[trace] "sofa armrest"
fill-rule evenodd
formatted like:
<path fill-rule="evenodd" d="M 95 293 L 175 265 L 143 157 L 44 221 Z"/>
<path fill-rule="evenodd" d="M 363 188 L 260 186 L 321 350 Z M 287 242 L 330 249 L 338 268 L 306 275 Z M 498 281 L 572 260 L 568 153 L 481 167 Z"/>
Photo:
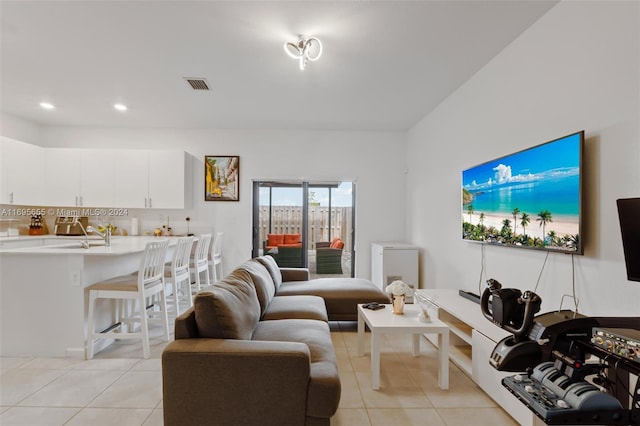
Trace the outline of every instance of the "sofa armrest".
<path fill-rule="evenodd" d="M 316 249 L 321 248 L 329 248 L 331 243 L 329 242 L 316 242 Z"/>
<path fill-rule="evenodd" d="M 295 281 L 306 281 L 310 280 L 310 273 L 308 268 L 280 268 L 282 276 L 282 282 Z"/>
<path fill-rule="evenodd" d="M 182 314 L 175 318 L 174 329 L 175 340 L 182 339 L 195 338 L 199 336 L 197 325 L 195 318 L 195 312 L 193 307 L 191 307 Z"/>
<path fill-rule="evenodd" d="M 310 353 L 306 344 L 294 342 L 277 342 L 198 338 L 178 340 L 170 343 L 162 353 L 164 426 L 182 426 L 211 424 L 213 418 L 216 424 L 227 425 L 257 424 L 264 425 L 305 424 L 308 387 L 310 376 Z"/>

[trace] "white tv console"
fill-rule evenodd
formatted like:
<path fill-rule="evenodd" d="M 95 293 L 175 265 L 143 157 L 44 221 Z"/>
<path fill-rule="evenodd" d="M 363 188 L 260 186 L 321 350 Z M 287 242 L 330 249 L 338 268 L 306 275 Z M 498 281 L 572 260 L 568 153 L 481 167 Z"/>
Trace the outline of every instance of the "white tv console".
<path fill-rule="evenodd" d="M 459 295 L 458 290 L 446 289 L 424 289 L 415 291 L 427 298 L 435 307 L 431 314 L 436 316 L 450 327 L 450 338 L 449 357 L 462 371 L 473 379 L 475 383 L 520 424 L 526 426 L 536 425 L 534 414 L 501 384 L 501 378 L 515 374 L 513 373 L 496 371 L 489 363 L 489 357 L 497 342 L 511 334 L 487 320 L 481 312 L 480 305 Z M 437 341 L 430 335 L 424 336 L 437 346 Z"/>

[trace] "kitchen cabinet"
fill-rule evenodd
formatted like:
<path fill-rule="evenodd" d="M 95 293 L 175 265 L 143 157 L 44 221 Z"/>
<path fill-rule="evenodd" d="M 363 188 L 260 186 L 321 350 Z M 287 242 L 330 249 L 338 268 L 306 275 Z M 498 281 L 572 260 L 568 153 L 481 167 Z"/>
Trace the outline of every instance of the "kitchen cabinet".
<path fill-rule="evenodd" d="M 45 160 L 45 148 L 3 137 L 0 140 L 0 203 L 22 205 L 42 205 L 46 186 L 44 170 Z"/>
<path fill-rule="evenodd" d="M 46 160 L 45 171 L 48 187 L 44 200 L 45 205 L 60 206 L 109 207 L 113 206 L 113 196 L 114 192 L 113 183 L 115 150 L 60 148 L 46 148 Z"/>
<path fill-rule="evenodd" d="M 149 151 L 149 208 L 184 208 L 185 204 L 185 151 Z"/>
<path fill-rule="evenodd" d="M 185 152 L 177 150 L 159 150 L 155 151 L 135 150 L 118 151 L 117 167 L 114 179 L 114 203 L 115 207 L 138 208 L 158 208 L 169 209 L 174 208 L 178 209 L 185 208 Z"/>
<path fill-rule="evenodd" d="M 114 206 L 125 208 L 143 208 L 147 207 L 148 192 L 148 151 L 144 150 L 127 150 L 120 152 L 117 156 L 117 166 L 114 175 Z"/>
<path fill-rule="evenodd" d="M 185 192 L 186 152 L 178 150 L 121 150 L 65 148 L 45 148 L 2 137 L 0 141 L 0 203 L 7 204 L 72 207 L 104 207 L 181 209 L 185 207 Z"/>
<path fill-rule="evenodd" d="M 44 199 L 44 204 L 52 206 L 80 206 L 80 167 L 81 159 L 80 150 L 76 149 L 60 148 L 47 148 L 45 155 L 46 159 L 45 172 L 47 184 L 47 190 Z"/>
<path fill-rule="evenodd" d="M 115 161 L 117 150 L 97 149 L 90 150 L 81 150 L 80 177 L 80 205 L 87 207 L 114 207 L 114 175 L 116 166 Z"/>

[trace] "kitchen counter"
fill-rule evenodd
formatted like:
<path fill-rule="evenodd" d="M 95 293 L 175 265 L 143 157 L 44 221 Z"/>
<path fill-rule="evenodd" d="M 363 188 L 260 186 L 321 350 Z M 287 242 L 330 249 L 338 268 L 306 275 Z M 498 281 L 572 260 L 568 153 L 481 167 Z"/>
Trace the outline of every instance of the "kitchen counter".
<path fill-rule="evenodd" d="M 147 242 L 164 238 L 147 236 L 134 237 L 124 236 L 112 237 L 111 246 L 97 245 L 88 249 L 80 248 L 80 241 L 84 241 L 84 237 L 27 236 L 2 238 L 0 250 L 0 356 L 40 356 L 85 358 L 85 331 L 87 319 L 88 286 L 96 282 L 137 271 Z M 112 304 L 103 299 L 97 308 L 98 315 L 97 328 L 106 328 L 114 322 Z M 170 247 L 167 254 L 167 261 L 171 258 L 177 239 L 169 238 Z M 93 244 L 103 243 L 103 239 L 90 237 L 89 241 Z M 105 345 L 111 343 L 105 340 Z"/>
<path fill-rule="evenodd" d="M 89 249 L 82 248 L 80 244 L 85 241 L 85 237 L 71 236 L 73 237 L 47 236 L 39 236 L 37 237 L 9 237 L 0 239 L 0 255 L 8 254 L 39 255 L 45 254 L 50 255 L 59 255 L 78 254 L 86 256 L 105 256 L 122 255 L 141 252 L 144 251 L 147 242 L 161 239 L 164 237 L 142 236 L 111 236 L 111 246 L 108 247 L 104 245 L 104 241 L 101 237 L 91 236 L 87 239 L 91 245 Z M 172 238 L 168 237 L 163 238 L 169 238 L 171 244 Z"/>

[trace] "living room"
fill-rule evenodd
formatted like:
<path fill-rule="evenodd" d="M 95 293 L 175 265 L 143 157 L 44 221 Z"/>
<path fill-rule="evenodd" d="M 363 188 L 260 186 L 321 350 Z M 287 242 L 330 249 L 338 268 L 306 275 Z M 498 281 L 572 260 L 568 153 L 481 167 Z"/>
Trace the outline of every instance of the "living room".
<path fill-rule="evenodd" d="M 171 219 L 176 233 L 186 233 L 185 217 L 191 217 L 191 231 L 199 233 L 212 228 L 225 232 L 225 270 L 230 270 L 251 256 L 251 181 L 262 179 L 342 179 L 357 182 L 356 277 L 370 278 L 371 260 L 368 252 L 372 242 L 403 240 L 420 247 L 420 288 L 479 291 L 479 276 L 496 278 L 507 286 L 529 291 L 536 287 L 543 301 L 542 311 L 559 309 L 562 295 L 573 293 L 573 271 L 580 312 L 590 315 L 639 315 L 640 285 L 626 280 L 615 199 L 640 196 L 640 5 L 634 1 L 563 1 L 552 4 L 482 66 L 426 114 L 418 116 L 407 129 L 361 129 L 357 125 L 320 129 L 295 125 L 296 117 L 291 117 L 291 127 L 172 127 L 112 125 L 48 124 L 6 110 L 3 94 L 2 136 L 45 147 L 94 148 L 185 149 L 193 158 L 189 177 L 193 190 L 193 206 L 180 210 L 135 210 L 143 230 L 151 230 Z M 584 256 L 551 255 L 545 264 L 544 252 L 487 247 L 465 242 L 460 237 L 460 171 L 477 164 L 581 130 L 585 130 L 584 224 Z M 213 154 L 238 155 L 241 160 L 240 201 L 231 203 L 203 202 L 203 156 Z M 340 334 L 340 354 L 347 356 L 351 334 Z M 366 420 L 376 425 L 374 411 L 362 406 Z M 299 75 L 295 62 L 287 58 L 278 44 L 277 51 Z M 111 363 L 132 366 L 126 356 Z M 314 99 L 304 99 L 298 107 L 301 111 Z M 344 416 L 339 424 L 368 424 L 346 421 Z M 361 411 L 353 411 L 354 417 L 362 421 Z M 322 63 L 309 63 L 309 72 Z M 122 219 L 121 227 L 128 227 L 129 219 Z M 10 82 L 3 77 L 3 91 Z M 153 362 L 137 366 L 142 370 Z"/>

